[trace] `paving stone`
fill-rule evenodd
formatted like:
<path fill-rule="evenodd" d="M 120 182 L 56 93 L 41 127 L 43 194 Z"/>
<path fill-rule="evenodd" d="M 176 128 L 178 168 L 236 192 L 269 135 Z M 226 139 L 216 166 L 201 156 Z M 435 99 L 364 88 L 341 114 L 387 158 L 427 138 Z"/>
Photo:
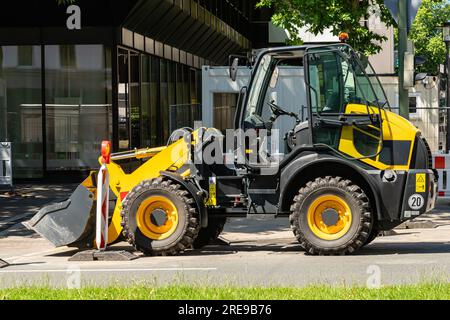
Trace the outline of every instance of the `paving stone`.
<path fill-rule="evenodd" d="M 412 220 L 404 223 L 397 227 L 396 229 L 430 229 L 438 227 L 441 224 L 436 223 L 435 221 L 429 220 Z"/>
<path fill-rule="evenodd" d="M 134 260 L 139 257 L 129 252 L 124 250 L 114 251 L 106 251 L 88 250 L 86 251 L 82 251 L 77 253 L 73 256 L 68 259 L 70 261 L 76 261 L 80 262 L 87 261 L 129 261 Z"/>

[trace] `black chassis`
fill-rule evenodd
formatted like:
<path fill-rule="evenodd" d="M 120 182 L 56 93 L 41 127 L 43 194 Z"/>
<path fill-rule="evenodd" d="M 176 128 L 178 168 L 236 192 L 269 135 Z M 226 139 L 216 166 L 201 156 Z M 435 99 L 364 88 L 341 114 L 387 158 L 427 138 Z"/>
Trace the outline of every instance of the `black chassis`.
<path fill-rule="evenodd" d="M 208 213 L 214 215 L 223 215 L 229 217 L 245 216 L 272 215 L 278 217 L 288 216 L 293 199 L 302 186 L 318 177 L 333 176 L 340 176 L 353 182 L 361 187 L 369 198 L 371 207 L 379 230 L 389 230 L 405 221 L 412 219 L 433 209 L 435 205 L 437 190 L 436 177 L 432 169 L 415 169 L 395 171 L 395 179 L 386 179 L 386 170 L 376 170 L 356 160 L 351 161 L 332 154 L 329 150 L 315 147 L 301 146 L 285 158 L 280 164 L 277 174 L 273 175 L 261 175 L 256 172 L 250 173 L 240 176 L 216 176 L 217 194 L 217 206 L 213 208 L 208 208 Z M 424 200 L 424 204 L 419 210 L 410 209 L 408 201 L 411 196 L 421 194 Z M 423 173 L 426 178 L 426 187 L 425 192 L 416 192 L 416 175 Z M 235 203 L 237 195 L 240 201 L 245 200 L 241 208 Z"/>

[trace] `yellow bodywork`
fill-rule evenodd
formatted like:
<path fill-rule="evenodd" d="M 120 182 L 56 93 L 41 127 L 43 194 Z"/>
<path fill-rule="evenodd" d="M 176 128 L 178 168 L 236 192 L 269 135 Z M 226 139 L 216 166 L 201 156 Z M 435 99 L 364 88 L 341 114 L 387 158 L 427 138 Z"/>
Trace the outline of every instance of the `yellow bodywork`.
<path fill-rule="evenodd" d="M 390 111 L 381 108 L 381 113 L 383 137 L 383 141 L 410 141 L 411 145 L 409 152 L 408 160 L 407 164 L 401 165 L 394 165 L 386 164 L 380 161 L 380 155 L 374 158 L 366 158 L 360 160 L 364 162 L 373 167 L 382 170 L 408 170 L 410 165 L 414 144 L 415 138 L 419 130 L 408 121 L 402 117 Z M 338 150 L 354 158 L 361 158 L 365 156 L 359 153 L 355 147 L 354 142 L 354 130 L 358 130 L 363 131 L 353 126 L 343 126 L 342 132 Z M 346 109 L 346 114 L 367 114 L 367 109 L 366 105 L 354 104 L 349 104 Z M 374 139 L 379 139 L 379 128 L 371 127 L 373 133 L 364 132 L 364 134 L 371 136 Z M 379 109 L 375 107 L 369 107 L 371 114 L 379 114 Z M 381 143 L 378 148 L 378 152 L 380 151 Z"/>
<path fill-rule="evenodd" d="M 179 172 L 189 159 L 189 145 L 183 138 L 168 146 L 156 148 L 135 150 L 133 158 L 138 159 L 148 159 L 139 166 L 136 170 L 129 174 L 125 173 L 119 164 L 112 161 L 107 165 L 110 178 L 110 188 L 117 198 L 117 200 L 111 222 L 108 231 L 108 244 L 112 243 L 118 239 L 122 231 L 120 211 L 122 210 L 122 199 L 137 185 L 142 181 L 159 177 L 161 171 L 168 171 L 177 172 L 185 177 L 190 175 L 189 169 Z M 193 131 L 193 140 L 192 144 L 195 144 L 198 139 L 198 131 Z M 144 223 L 145 219 L 140 222 Z M 99 161 L 101 164 L 101 157 Z"/>

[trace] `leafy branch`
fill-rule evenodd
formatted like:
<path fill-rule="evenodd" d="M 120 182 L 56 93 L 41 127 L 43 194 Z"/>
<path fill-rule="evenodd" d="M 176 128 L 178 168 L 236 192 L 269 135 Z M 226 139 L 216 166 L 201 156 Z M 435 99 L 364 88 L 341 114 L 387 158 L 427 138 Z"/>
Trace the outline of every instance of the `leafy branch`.
<path fill-rule="evenodd" d="M 316 35 L 323 33 L 325 29 L 329 29 L 333 35 L 337 36 L 341 32 L 346 32 L 350 35 L 349 43 L 357 50 L 367 55 L 378 53 L 381 49 L 380 43 L 388 39 L 384 36 L 376 33 L 368 28 L 366 21 L 370 15 L 374 15 L 378 16 L 380 20 L 389 26 L 395 24 L 388 10 L 384 5 L 383 0 L 276 0 L 260 0 L 256 7 L 260 8 L 267 7 L 275 9 L 272 17 L 272 21 L 275 25 L 287 30 L 289 35 L 288 44 L 301 44 L 302 40 L 299 34 L 299 29 L 306 27 L 308 31 Z"/>
<path fill-rule="evenodd" d="M 73 4 L 77 1 L 75 0 L 56 0 L 57 4 L 60 5 L 66 5 Z"/>

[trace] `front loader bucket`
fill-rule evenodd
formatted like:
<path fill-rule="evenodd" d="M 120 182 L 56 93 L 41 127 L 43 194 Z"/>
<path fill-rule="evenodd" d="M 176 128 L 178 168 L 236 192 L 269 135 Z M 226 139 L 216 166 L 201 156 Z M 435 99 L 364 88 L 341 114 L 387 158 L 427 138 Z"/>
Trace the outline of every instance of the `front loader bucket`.
<path fill-rule="evenodd" d="M 92 245 L 95 234 L 95 214 L 94 195 L 89 189 L 80 184 L 68 200 L 47 206 L 43 208 L 29 221 L 23 223 L 28 229 L 33 230 L 57 247 L 63 246 L 86 247 Z"/>

